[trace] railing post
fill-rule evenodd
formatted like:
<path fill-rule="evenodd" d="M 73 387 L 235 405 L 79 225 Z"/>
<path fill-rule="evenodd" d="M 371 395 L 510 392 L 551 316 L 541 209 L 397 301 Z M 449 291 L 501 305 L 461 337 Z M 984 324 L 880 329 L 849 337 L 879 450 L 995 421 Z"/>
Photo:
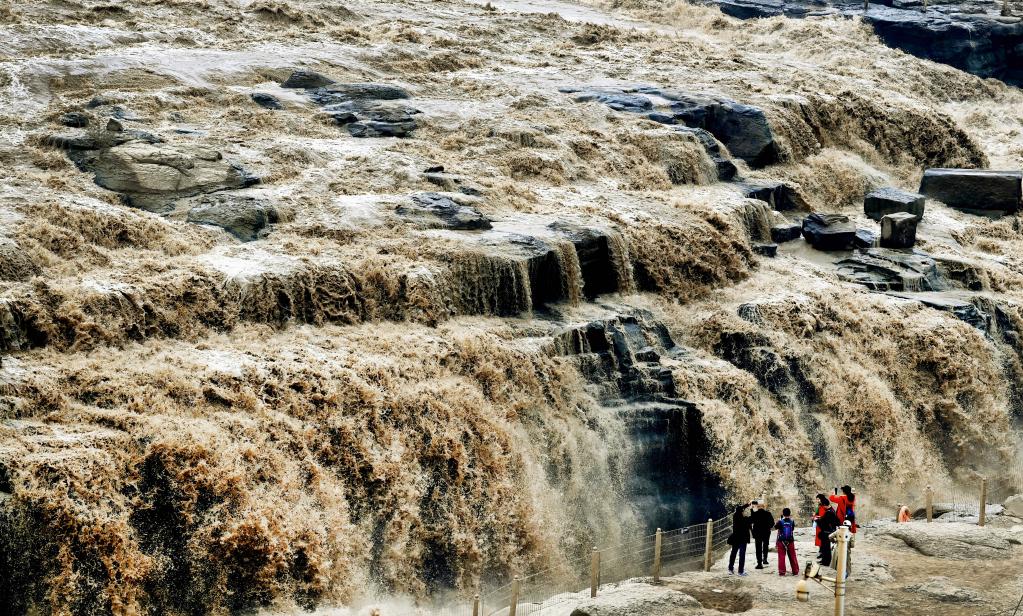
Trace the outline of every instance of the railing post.
<path fill-rule="evenodd" d="M 933 516 L 933 493 L 932 489 L 929 484 L 926 488 L 926 498 L 925 502 L 926 512 L 926 519 L 928 523 L 932 522 Z"/>
<path fill-rule="evenodd" d="M 657 528 L 655 535 L 654 556 L 653 570 L 652 573 L 654 583 L 658 583 L 660 578 L 662 545 L 662 532 L 661 528 Z"/>
<path fill-rule="evenodd" d="M 848 553 L 848 531 L 845 526 L 841 526 L 836 532 L 836 556 L 835 601 L 834 616 L 844 616 L 846 581 L 846 572 Z"/>
<path fill-rule="evenodd" d="M 704 571 L 710 571 L 713 556 L 712 552 L 713 548 L 714 520 L 712 519 L 708 519 L 706 530 L 705 552 L 704 557 Z"/>
<path fill-rule="evenodd" d="M 472 610 L 472 616 L 480 616 L 480 597 L 479 593 L 474 595 Z"/>
<path fill-rule="evenodd" d="M 979 509 L 979 526 L 985 526 L 986 516 L 987 485 L 987 478 L 981 478 L 981 485 Z"/>
<path fill-rule="evenodd" d="M 520 581 L 518 576 L 513 577 L 511 592 L 511 597 L 508 616 L 515 616 L 517 608 L 518 598 L 520 587 Z"/>
<path fill-rule="evenodd" d="M 590 587 L 591 598 L 597 597 L 597 591 L 599 584 L 600 562 L 600 553 L 595 546 L 592 551 L 591 562 L 591 589 Z"/>

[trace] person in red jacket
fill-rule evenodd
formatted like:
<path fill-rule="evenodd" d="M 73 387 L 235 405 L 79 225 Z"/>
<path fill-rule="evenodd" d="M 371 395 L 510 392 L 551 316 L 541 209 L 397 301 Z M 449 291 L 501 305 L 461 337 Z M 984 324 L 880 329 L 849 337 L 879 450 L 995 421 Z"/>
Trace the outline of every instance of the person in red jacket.
<path fill-rule="evenodd" d="M 825 512 L 830 508 L 830 503 L 826 494 L 820 493 L 815 496 L 818 502 L 818 508 L 816 514 L 813 518 L 815 529 L 815 546 L 819 547 L 821 544 L 821 537 L 820 528 L 817 521 L 824 516 Z"/>
<path fill-rule="evenodd" d="M 855 512 L 855 494 L 850 486 L 844 484 L 841 488 L 842 494 L 839 494 L 839 489 L 835 488 L 835 495 L 830 496 L 830 501 L 835 503 L 840 524 L 844 523 L 848 518 L 850 522 L 850 529 L 852 533 L 856 533 L 858 528 L 856 523 Z"/>

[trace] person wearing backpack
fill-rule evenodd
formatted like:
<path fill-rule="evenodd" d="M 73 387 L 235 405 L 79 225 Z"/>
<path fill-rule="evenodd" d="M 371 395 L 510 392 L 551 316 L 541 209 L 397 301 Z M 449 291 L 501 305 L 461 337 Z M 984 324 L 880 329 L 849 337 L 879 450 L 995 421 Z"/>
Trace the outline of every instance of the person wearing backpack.
<path fill-rule="evenodd" d="M 782 517 L 775 525 L 775 529 L 777 530 L 776 549 L 778 553 L 778 560 L 779 576 L 786 576 L 786 555 L 787 555 L 791 570 L 791 575 L 798 575 L 800 571 L 795 548 L 795 540 L 794 536 L 795 524 L 791 517 L 791 510 L 785 507 L 782 512 Z"/>
<path fill-rule="evenodd" d="M 752 504 L 754 509 L 751 515 L 751 528 L 755 546 L 757 564 L 756 569 L 762 569 L 766 567 L 768 563 L 769 542 L 772 531 L 775 525 L 775 519 L 765 506 L 754 500 Z"/>
<path fill-rule="evenodd" d="M 832 555 L 832 547 L 830 536 L 838 527 L 840 523 L 836 511 L 829 501 L 827 496 L 823 494 L 818 494 L 817 497 L 820 504 L 820 508 L 815 520 L 817 528 L 820 549 L 819 554 L 819 561 L 822 566 L 827 567 L 831 565 Z"/>
<path fill-rule="evenodd" d="M 830 501 L 836 504 L 836 511 L 840 525 L 848 520 L 851 532 L 856 534 L 857 528 L 855 514 L 855 494 L 849 485 L 845 485 L 841 487 L 842 494 L 839 494 L 839 488 L 835 488 L 835 494 L 829 497 Z"/>

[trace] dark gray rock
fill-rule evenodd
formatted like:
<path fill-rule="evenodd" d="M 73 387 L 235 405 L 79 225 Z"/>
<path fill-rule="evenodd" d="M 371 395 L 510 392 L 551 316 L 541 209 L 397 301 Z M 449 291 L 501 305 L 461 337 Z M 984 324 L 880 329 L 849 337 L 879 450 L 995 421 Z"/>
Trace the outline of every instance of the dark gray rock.
<path fill-rule="evenodd" d="M 778 161 L 780 153 L 767 117 L 761 109 L 722 97 L 695 95 L 656 88 L 639 88 L 638 92 L 655 94 L 671 101 L 666 112 L 659 112 L 650 119 L 664 123 L 679 124 L 707 130 L 725 145 L 732 155 L 744 160 L 753 167 L 761 167 Z"/>
<path fill-rule="evenodd" d="M 619 291 L 623 282 L 620 277 L 612 247 L 612 237 L 604 230 L 561 222 L 551 223 L 550 228 L 566 236 L 573 244 L 579 264 L 580 272 L 583 282 L 583 295 L 590 300 L 603 294 Z"/>
<path fill-rule="evenodd" d="M 254 241 L 266 227 L 279 221 L 279 214 L 276 208 L 267 201 L 253 197 L 228 193 L 218 193 L 204 196 L 197 199 L 196 204 L 189 209 L 186 218 L 188 222 L 218 226 L 224 229 L 243 242 Z"/>
<path fill-rule="evenodd" d="M 947 288 L 947 283 L 941 278 L 934 259 L 924 253 L 918 251 L 894 250 L 883 248 L 873 248 L 865 250 L 860 250 L 852 256 L 838 261 L 838 275 L 845 280 L 862 284 L 871 290 L 886 291 L 940 291 Z"/>
<path fill-rule="evenodd" d="M 397 101 L 409 95 L 402 89 L 384 84 L 338 84 L 329 89 L 323 88 L 313 91 L 310 95 L 313 100 L 322 105 L 325 112 L 340 126 L 345 126 L 350 134 L 355 137 L 405 137 L 411 134 L 418 126 L 414 116 L 420 113 L 418 109 Z"/>
<path fill-rule="evenodd" d="M 310 93 L 310 97 L 320 105 L 329 105 L 354 101 L 389 100 L 403 100 L 411 98 L 409 93 L 401 87 L 389 84 L 369 83 L 352 83 L 350 84 L 335 84 L 317 89 Z"/>
<path fill-rule="evenodd" d="M 725 14 L 742 19 L 749 19 L 782 15 L 795 18 L 823 15 L 842 15 L 864 19 L 886 45 L 926 59 L 947 64 L 982 77 L 994 77 L 1014 85 L 1023 85 L 1023 24 L 1016 20 L 1006 20 L 997 15 L 1000 3 L 988 3 L 971 0 L 948 4 L 931 3 L 926 11 L 920 9 L 920 0 L 883 0 L 871 3 L 868 11 L 864 12 L 862 0 L 830 0 L 826 5 L 814 0 L 705 0 L 709 4 L 718 5 Z"/>
<path fill-rule="evenodd" d="M 778 244 L 774 243 L 758 243 L 753 245 L 753 252 L 762 256 L 773 258 L 777 256 Z"/>
<path fill-rule="evenodd" d="M 597 102 L 602 103 L 615 110 L 638 113 L 653 109 L 653 103 L 648 97 L 640 95 L 611 90 L 585 90 L 576 93 L 574 98 L 576 102 Z M 571 92 L 571 89 L 562 89 L 563 92 L 567 91 Z"/>
<path fill-rule="evenodd" d="M 1023 198 L 1023 171 L 1001 171 L 966 169 L 944 169 L 926 169 L 921 182 L 920 192 L 947 205 L 970 213 L 987 214 L 1005 214 L 1018 212 Z"/>
<path fill-rule="evenodd" d="M 456 202 L 451 197 L 437 193 L 426 192 L 411 196 L 411 203 L 401 205 L 396 208 L 396 213 L 423 228 L 443 228 L 457 230 L 476 230 L 489 229 L 493 226 L 491 222 L 473 206 Z"/>
<path fill-rule="evenodd" d="M 925 199 L 924 195 L 901 190 L 895 188 L 887 187 L 870 192 L 866 195 L 864 201 L 864 214 L 873 220 L 880 221 L 884 215 L 899 212 L 906 212 L 912 214 L 918 218 L 922 218 L 925 207 Z"/>
<path fill-rule="evenodd" d="M 775 225 L 771 227 L 771 240 L 776 243 L 782 243 L 798 239 L 801 235 L 802 231 L 802 227 L 800 223 L 785 223 Z"/>
<path fill-rule="evenodd" d="M 855 247 L 864 249 L 873 247 L 875 244 L 877 239 L 875 233 L 869 230 L 863 229 L 857 229 L 853 242 Z"/>
<path fill-rule="evenodd" d="M 89 126 L 90 118 L 88 114 L 80 112 L 69 112 L 61 116 L 59 120 L 60 124 L 68 127 L 77 128 L 83 128 Z"/>
<path fill-rule="evenodd" d="M 701 144 L 711 160 L 715 165 L 717 173 L 717 177 L 719 181 L 730 181 L 736 177 L 738 170 L 736 166 L 727 156 L 722 150 L 720 144 L 711 133 L 703 129 L 686 127 L 678 127 L 677 130 L 684 133 L 693 135 Z"/>
<path fill-rule="evenodd" d="M 274 110 L 279 110 L 283 109 L 283 105 L 277 97 L 267 93 L 252 93 L 251 98 L 254 102 L 264 108 Z"/>
<path fill-rule="evenodd" d="M 284 88 L 295 89 L 311 89 L 324 87 L 334 83 L 334 80 L 314 71 L 301 69 L 293 72 L 280 86 Z"/>
<path fill-rule="evenodd" d="M 346 126 L 349 133 L 354 137 L 360 138 L 385 137 L 393 137 L 400 138 L 409 136 L 418 126 L 413 119 L 405 122 L 387 122 L 371 120 L 349 122 Z"/>
<path fill-rule="evenodd" d="M 974 304 L 956 297 L 934 292 L 913 293 L 907 292 L 892 292 L 891 295 L 905 299 L 911 299 L 933 309 L 949 313 L 958 319 L 986 333 L 990 330 L 990 318 L 988 314 L 980 310 Z"/>
<path fill-rule="evenodd" d="M 802 225 L 802 233 L 807 242 L 816 249 L 825 251 L 838 250 L 848 250 L 852 248 L 856 232 L 856 228 L 847 216 L 839 214 L 831 214 L 813 213 L 804 219 Z"/>
<path fill-rule="evenodd" d="M 886 248 L 911 248 L 915 243 L 918 218 L 913 214 L 905 212 L 897 212 L 883 216 L 881 220 L 881 227 L 880 246 Z"/>
<path fill-rule="evenodd" d="M 99 143 L 95 137 L 89 133 L 84 131 L 77 131 L 50 135 L 45 140 L 46 145 L 56 148 L 69 151 L 76 150 L 92 150 L 99 147 Z"/>
<path fill-rule="evenodd" d="M 451 192 L 459 192 L 466 195 L 473 196 L 482 196 L 482 191 L 478 188 L 471 185 L 463 178 L 457 175 L 440 171 L 438 172 L 427 172 L 423 174 L 423 178 L 429 182 L 439 187 L 442 191 Z"/>
<path fill-rule="evenodd" d="M 773 209 L 780 211 L 802 210 L 807 208 L 805 201 L 795 189 L 781 182 L 772 181 L 750 180 L 738 184 L 743 191 L 744 196 L 764 201 L 770 204 Z"/>

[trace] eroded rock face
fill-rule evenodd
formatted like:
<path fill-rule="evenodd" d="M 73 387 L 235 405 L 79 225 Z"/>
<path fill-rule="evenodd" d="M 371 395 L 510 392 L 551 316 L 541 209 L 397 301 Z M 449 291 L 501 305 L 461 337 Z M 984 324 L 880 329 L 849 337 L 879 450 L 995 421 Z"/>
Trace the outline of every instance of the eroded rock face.
<path fill-rule="evenodd" d="M 863 285 L 872 290 L 889 291 L 938 291 L 946 289 L 947 285 L 940 275 L 934 259 L 922 252 L 893 250 L 882 248 L 872 248 L 864 250 L 860 250 L 852 256 L 838 261 L 840 277 Z"/>
<path fill-rule="evenodd" d="M 398 206 L 395 211 L 399 215 L 422 228 L 443 228 L 457 230 L 479 230 L 492 228 L 492 222 L 471 205 L 457 202 L 450 197 L 442 194 L 429 192 L 411 196 L 410 203 Z"/>
<path fill-rule="evenodd" d="M 982 77 L 994 77 L 1014 85 L 1023 85 L 1023 21 L 1003 18 L 998 15 L 1000 3 L 985 3 L 973 1 L 943 5 L 932 2 L 925 10 L 921 3 L 910 0 L 883 0 L 871 2 L 865 14 L 862 2 L 855 0 L 833 0 L 825 5 L 812 0 L 707 0 L 708 4 L 718 5 L 725 14 L 742 19 L 782 16 L 796 18 L 826 15 L 840 15 L 861 17 L 870 25 L 885 44 L 916 56 L 947 64 Z"/>
<path fill-rule="evenodd" d="M 1023 171 L 998 171 L 974 169 L 936 169 L 926 169 L 921 181 L 920 192 L 928 197 L 938 200 L 951 207 L 972 213 L 987 214 L 1008 214 L 1018 212 L 1023 200 Z"/>
<path fill-rule="evenodd" d="M 121 194 L 128 205 L 155 212 L 163 212 L 171 209 L 174 200 L 199 194 L 249 186 L 259 181 L 239 166 L 224 159 L 220 152 L 193 144 L 172 144 L 130 141 L 111 147 L 85 151 L 73 158 L 80 168 L 93 173 L 98 185 Z"/>
<path fill-rule="evenodd" d="M 335 84 L 310 90 L 309 95 L 314 102 L 322 106 L 324 111 L 340 126 L 344 126 L 353 137 L 407 137 L 418 127 L 414 116 L 421 112 L 408 104 L 396 102 L 409 98 L 409 94 L 403 88 L 388 84 L 364 83 L 354 84 Z"/>
<path fill-rule="evenodd" d="M 753 167 L 761 167 L 778 161 L 780 153 L 772 130 L 764 112 L 759 108 L 719 96 L 694 94 L 653 87 L 642 87 L 628 90 L 608 88 L 581 89 L 577 88 L 560 88 L 561 92 L 574 94 L 577 102 L 601 102 L 618 111 L 646 114 L 649 119 L 668 125 L 683 125 L 691 129 L 704 129 L 726 146 L 732 155 L 744 160 Z M 653 96 L 661 100 L 661 104 L 654 104 Z M 708 150 L 713 159 L 714 154 Z"/>
<path fill-rule="evenodd" d="M 262 230 L 279 221 L 279 213 L 273 205 L 264 200 L 249 196 L 221 193 L 204 196 L 198 199 L 196 204 L 190 208 L 187 214 L 188 222 L 218 226 L 224 229 L 243 242 L 253 241 L 259 237 Z"/>

